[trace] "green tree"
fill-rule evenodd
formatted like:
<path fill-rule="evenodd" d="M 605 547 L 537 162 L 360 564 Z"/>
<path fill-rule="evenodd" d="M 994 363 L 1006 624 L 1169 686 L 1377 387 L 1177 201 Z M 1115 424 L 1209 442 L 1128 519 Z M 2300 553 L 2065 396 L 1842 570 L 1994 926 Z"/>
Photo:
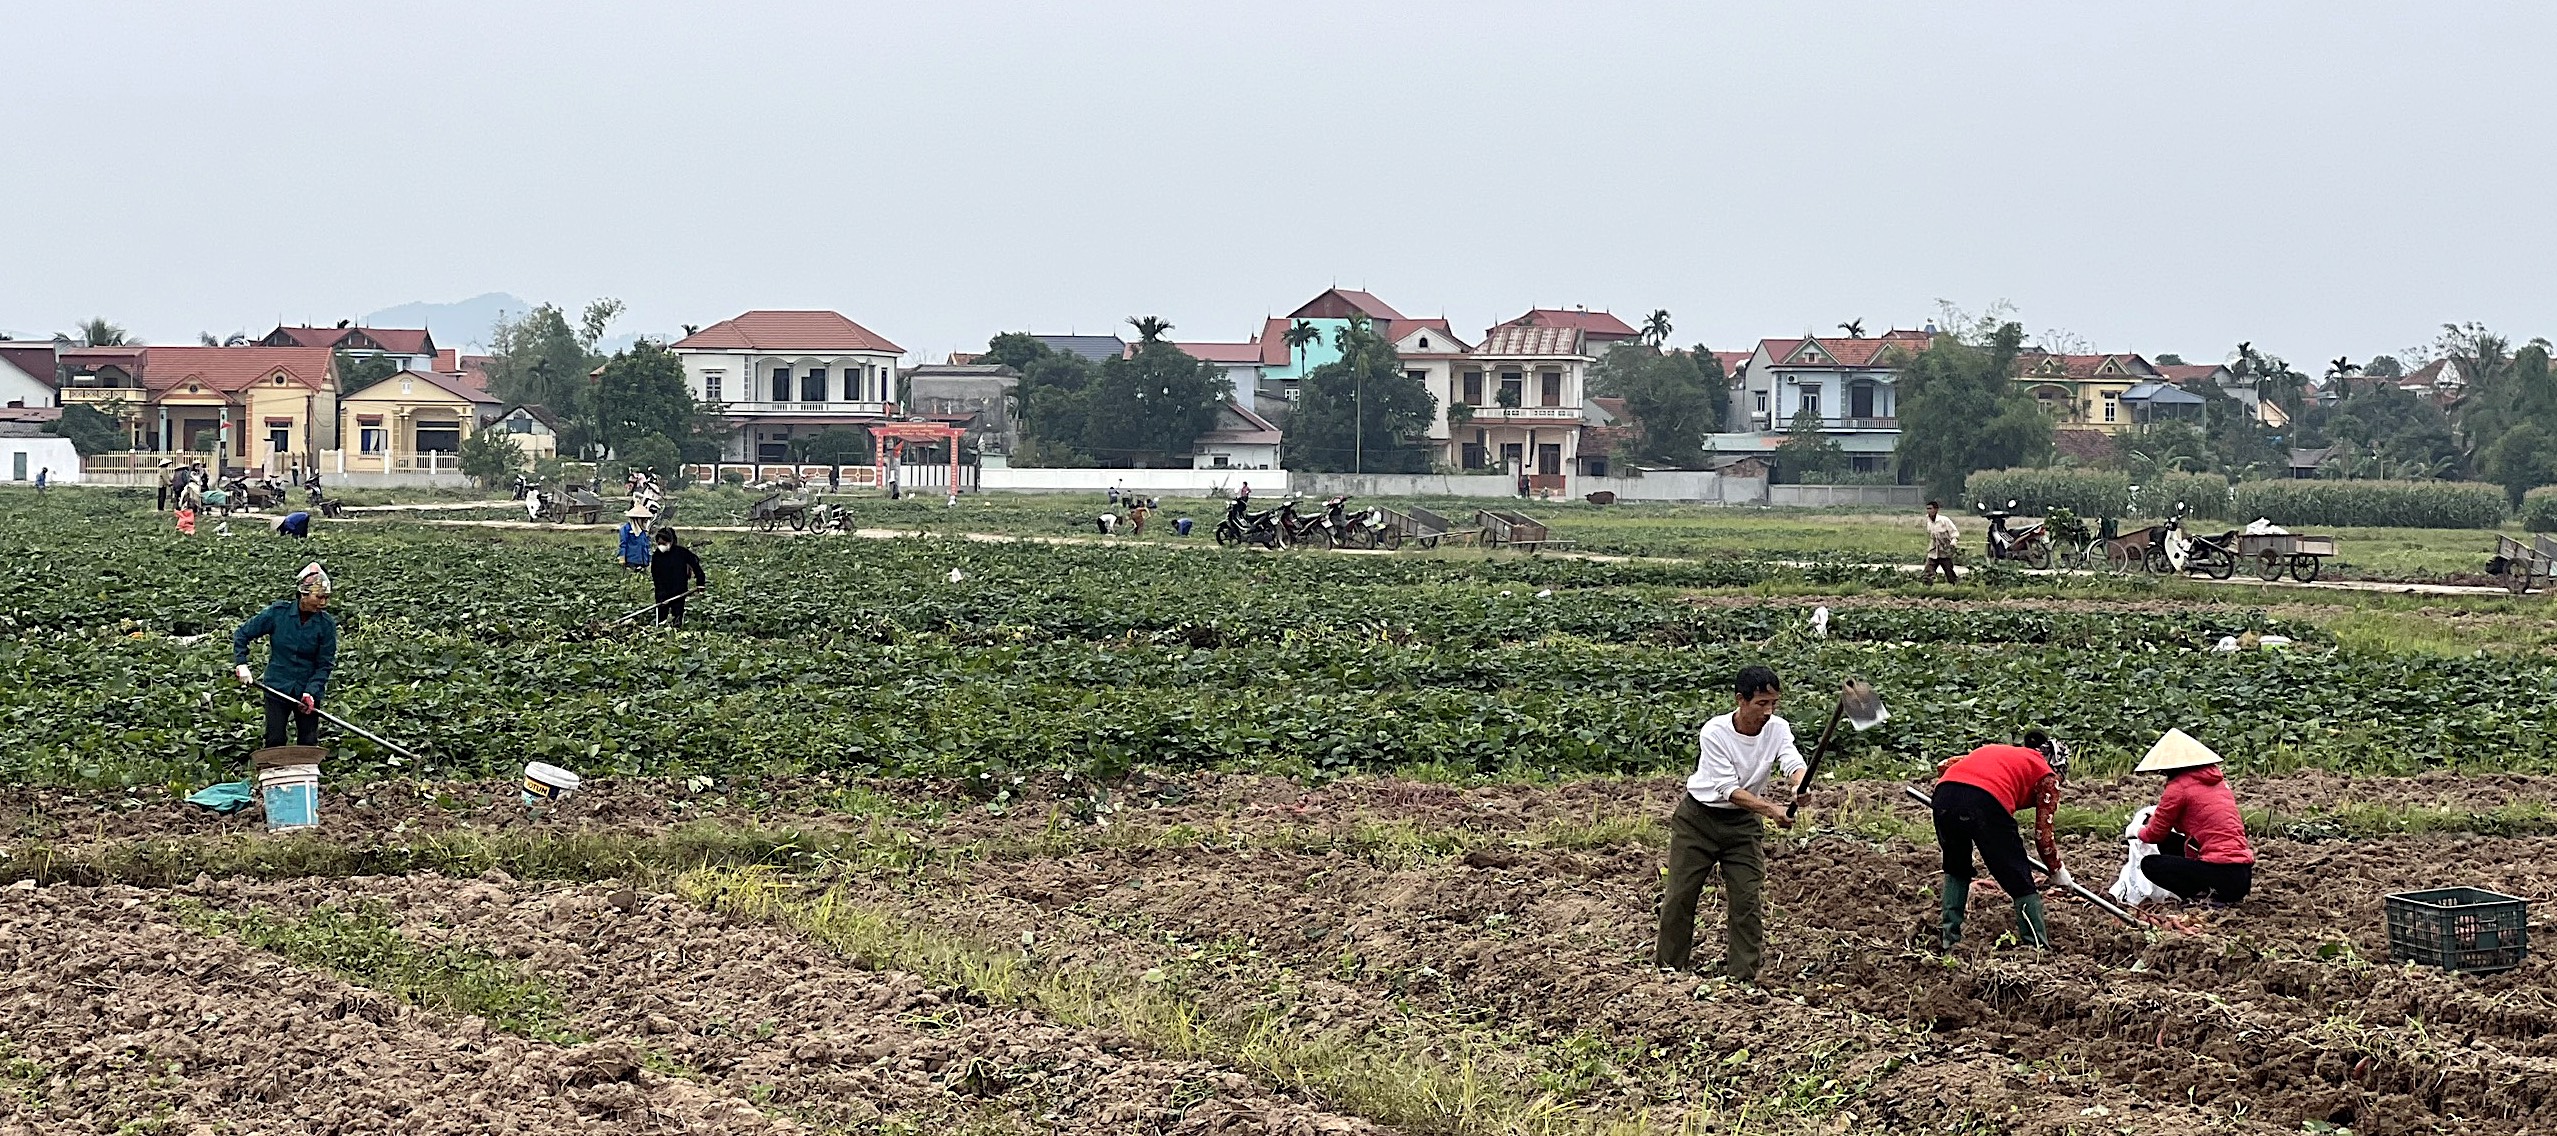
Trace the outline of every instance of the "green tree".
<path fill-rule="evenodd" d="M 1173 329 L 1173 324 L 1151 315 L 1142 317 L 1129 317 L 1126 322 L 1138 332 L 1140 344 L 1150 344 L 1162 341 L 1165 334 Z"/>
<path fill-rule="evenodd" d="M 1691 352 L 1664 352 L 1642 344 L 1619 343 L 1591 368 L 1589 387 L 1595 397 L 1622 397 L 1639 435 L 1622 456 L 1637 463 L 1678 468 L 1694 468 L 1702 461 L 1704 437 L 1719 428 L 1725 396 L 1718 358 L 1701 348 Z"/>
<path fill-rule="evenodd" d="M 596 439 L 588 375 L 602 361 L 590 350 L 595 337 L 581 334 L 581 330 L 601 331 L 592 318 L 600 309 L 590 304 L 586 329 L 572 328 L 563 310 L 548 302 L 514 319 L 500 318 L 490 337 L 489 386 L 502 402 L 543 405 L 560 422 L 560 448 L 565 455 L 586 452 Z"/>
<path fill-rule="evenodd" d="M 1896 381 L 1901 432 L 1896 454 L 1901 468 L 1924 484 L 1933 496 L 1958 499 L 1966 476 L 1977 470 L 2042 464 L 2052 452 L 2052 422 L 2011 378 L 2023 335 L 2019 324 L 2011 320 L 1996 326 L 1983 340 L 1941 334 L 1926 350 L 1905 358 Z"/>
<path fill-rule="evenodd" d="M 1297 369 L 1300 373 L 1304 370 L 1305 348 L 1321 339 L 1320 329 L 1308 320 L 1296 319 L 1282 336 L 1285 345 L 1297 356 Z"/>
<path fill-rule="evenodd" d="M 1833 473 L 1844 466 L 1845 456 L 1841 448 L 1822 431 L 1820 416 L 1808 406 L 1800 408 L 1788 424 L 1785 440 L 1775 450 L 1777 462 L 1784 476 L 1795 482 L 1802 482 L 1814 475 Z"/>
<path fill-rule="evenodd" d="M 664 434 L 642 433 L 616 442 L 616 449 L 626 469 L 651 470 L 669 485 L 679 484 L 682 456 L 679 445 Z"/>
<path fill-rule="evenodd" d="M 680 359 L 658 341 L 642 338 L 604 363 L 594 387 L 595 419 L 599 428 L 599 442 L 619 449 L 624 440 L 651 436 L 669 441 L 692 435 L 698 412 Z"/>
<path fill-rule="evenodd" d="M 1307 374 L 1290 426 L 1282 462 L 1285 468 L 1310 471 L 1425 472 L 1431 463 L 1426 430 L 1436 411 L 1435 400 L 1422 382 L 1403 373 L 1397 353 L 1362 316 L 1353 316 L 1334 336 L 1342 357 Z"/>
<path fill-rule="evenodd" d="M 1084 450 L 1112 465 L 1140 462 L 1156 465 L 1187 465 L 1198 436 L 1214 428 L 1221 409 L 1232 395 L 1231 382 L 1221 367 L 1192 357 L 1160 337 L 1169 324 L 1153 328 L 1139 327 L 1141 335 L 1152 330 L 1131 355 L 1104 360 L 1089 393 Z"/>
<path fill-rule="evenodd" d="M 379 355 L 357 355 L 341 350 L 333 354 L 339 381 L 338 390 L 349 393 L 356 392 L 398 373 L 401 369 L 396 358 Z"/>
<path fill-rule="evenodd" d="M 525 455 L 514 435 L 482 428 L 462 440 L 458 453 L 461 472 L 485 487 L 495 486 L 528 465 Z"/>
<path fill-rule="evenodd" d="M 2160 353 L 2151 362 L 2163 366 L 2174 365 L 2178 366 L 2185 365 L 2185 360 L 2180 354 L 2172 353 Z"/>
<path fill-rule="evenodd" d="M 79 324 L 77 337 L 56 337 L 59 338 L 76 338 L 77 342 L 88 347 L 107 347 L 128 345 L 129 333 L 126 328 L 112 323 L 103 317 L 94 317 Z"/>
<path fill-rule="evenodd" d="M 126 432 L 119 425 L 116 417 L 84 403 L 65 403 L 58 418 L 44 425 L 45 431 L 69 439 L 82 456 L 127 450 L 129 444 Z"/>
<path fill-rule="evenodd" d="M 1656 309 L 1645 319 L 1640 335 L 1640 339 L 1656 349 L 1664 344 L 1672 330 L 1671 314 L 1665 309 Z"/>
<path fill-rule="evenodd" d="M 1057 352 L 1027 333 L 1002 333 L 992 338 L 980 362 L 1008 366 L 1022 374 L 1014 390 L 1023 443 L 1012 456 L 1013 463 L 1024 466 L 1088 466 L 1095 463 L 1085 448 L 1090 418 L 1091 392 L 1095 368 L 1079 355 Z"/>
<path fill-rule="evenodd" d="M 2376 355 L 2360 368 L 2364 375 L 2373 378 L 2398 378 L 2403 376 L 2404 370 L 2399 360 L 2389 355 Z"/>

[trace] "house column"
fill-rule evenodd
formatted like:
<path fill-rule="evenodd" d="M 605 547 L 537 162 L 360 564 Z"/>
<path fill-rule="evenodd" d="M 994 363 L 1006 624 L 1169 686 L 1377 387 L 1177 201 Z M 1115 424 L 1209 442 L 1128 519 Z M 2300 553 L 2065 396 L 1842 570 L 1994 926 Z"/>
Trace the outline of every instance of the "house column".
<path fill-rule="evenodd" d="M 155 450 L 167 453 L 171 448 L 171 425 L 167 407 L 163 405 L 158 407 L 157 443 Z"/>

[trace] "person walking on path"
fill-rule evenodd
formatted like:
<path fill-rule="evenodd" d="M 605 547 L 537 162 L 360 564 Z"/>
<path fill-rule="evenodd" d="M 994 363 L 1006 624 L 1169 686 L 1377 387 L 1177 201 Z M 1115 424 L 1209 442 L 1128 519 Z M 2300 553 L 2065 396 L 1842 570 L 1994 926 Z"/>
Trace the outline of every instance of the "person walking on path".
<path fill-rule="evenodd" d="M 49 466 L 39 469 L 34 482 L 35 489 L 39 497 L 43 496 L 49 487 Z"/>
<path fill-rule="evenodd" d="M 2065 750 L 2040 730 L 2029 730 L 2019 745 L 1991 744 L 1943 764 L 1931 807 L 1944 873 L 1940 928 L 1942 945 L 1948 951 L 1960 942 L 1973 878 L 1973 851 L 2013 902 L 2019 940 L 2037 948 L 2049 946 L 2045 908 L 2024 849 L 2015 814 L 2029 805 L 2035 810 L 2035 842 L 2048 869 L 2050 883 L 2064 888 L 2074 883 L 2060 859 L 2053 824 L 2067 765 Z"/>
<path fill-rule="evenodd" d="M 277 601 L 246 621 L 232 635 L 235 677 L 244 685 L 260 682 L 266 687 L 264 745 L 270 748 L 285 744 L 287 718 L 293 720 L 294 745 L 316 745 L 318 704 L 332 675 L 338 636 L 333 617 L 327 611 L 332 581 L 317 561 L 305 566 L 297 576 L 294 598 Z M 269 640 L 268 655 L 262 677 L 253 675 L 249 665 L 249 644 L 260 637 Z"/>
<path fill-rule="evenodd" d="M 701 561 L 690 549 L 682 546 L 675 530 L 670 527 L 656 533 L 653 553 L 648 562 L 656 605 L 656 622 L 681 629 L 683 623 L 686 595 L 697 588 L 706 590 L 707 581 Z"/>
<path fill-rule="evenodd" d="M 2140 872 L 2152 883 L 2190 903 L 2235 904 L 2250 893 L 2255 856 L 2245 834 L 2242 816 L 2223 774 L 2220 755 L 2180 730 L 2170 729 L 2135 768 L 2135 772 L 2167 774 L 2159 801 L 2138 838 L 2160 850 L 2141 859 Z"/>
<path fill-rule="evenodd" d="M 174 487 L 176 475 L 173 461 L 163 458 L 158 463 L 157 486 L 158 490 L 155 507 L 155 511 L 168 511 Z"/>
<path fill-rule="evenodd" d="M 1954 561 L 1960 532 L 1952 519 L 1941 514 L 1939 501 L 1929 499 L 1925 506 L 1926 516 L 1925 527 L 1929 543 L 1922 574 L 1922 583 L 1932 584 L 1939 566 L 1948 583 L 1959 583 Z"/>
<path fill-rule="evenodd" d="M 1764 950 L 1762 818 L 1788 828 L 1794 823 L 1783 806 L 1765 796 L 1772 773 L 1780 766 L 1797 792 L 1806 768 L 1787 721 L 1776 714 L 1782 690 L 1777 675 L 1765 666 L 1749 666 L 1736 675 L 1734 710 L 1709 721 L 1700 731 L 1698 766 L 1687 780 L 1671 819 L 1669 855 L 1654 960 L 1657 967 L 1690 970 L 1697 907 L 1708 873 L 1719 864 L 1726 898 L 1725 974 L 1738 981 L 1754 983 Z"/>
<path fill-rule="evenodd" d="M 635 572 L 646 570 L 650 563 L 649 549 L 651 542 L 646 526 L 653 514 L 635 503 L 619 530 L 618 553 L 621 563 L 627 570 Z"/>

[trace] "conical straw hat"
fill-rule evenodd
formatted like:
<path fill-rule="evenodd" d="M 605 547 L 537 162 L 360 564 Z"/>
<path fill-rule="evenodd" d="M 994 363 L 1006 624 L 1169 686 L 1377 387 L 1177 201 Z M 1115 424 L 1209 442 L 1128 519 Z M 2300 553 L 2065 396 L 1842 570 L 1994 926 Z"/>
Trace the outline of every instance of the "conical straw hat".
<path fill-rule="evenodd" d="M 2179 729 L 2171 729 L 2149 750 L 2134 772 L 2169 772 L 2219 763 L 2223 760 L 2217 753 Z"/>

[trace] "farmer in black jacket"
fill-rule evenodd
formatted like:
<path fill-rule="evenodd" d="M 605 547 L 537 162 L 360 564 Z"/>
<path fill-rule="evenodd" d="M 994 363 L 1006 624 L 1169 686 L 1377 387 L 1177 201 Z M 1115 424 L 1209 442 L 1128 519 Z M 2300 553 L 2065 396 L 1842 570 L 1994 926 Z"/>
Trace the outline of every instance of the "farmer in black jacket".
<path fill-rule="evenodd" d="M 658 622 L 681 627 L 684 615 L 685 597 L 693 585 L 706 591 L 707 581 L 700 559 L 690 550 L 681 546 L 676 531 L 670 527 L 655 533 L 654 552 L 648 565 L 652 578 Z"/>

